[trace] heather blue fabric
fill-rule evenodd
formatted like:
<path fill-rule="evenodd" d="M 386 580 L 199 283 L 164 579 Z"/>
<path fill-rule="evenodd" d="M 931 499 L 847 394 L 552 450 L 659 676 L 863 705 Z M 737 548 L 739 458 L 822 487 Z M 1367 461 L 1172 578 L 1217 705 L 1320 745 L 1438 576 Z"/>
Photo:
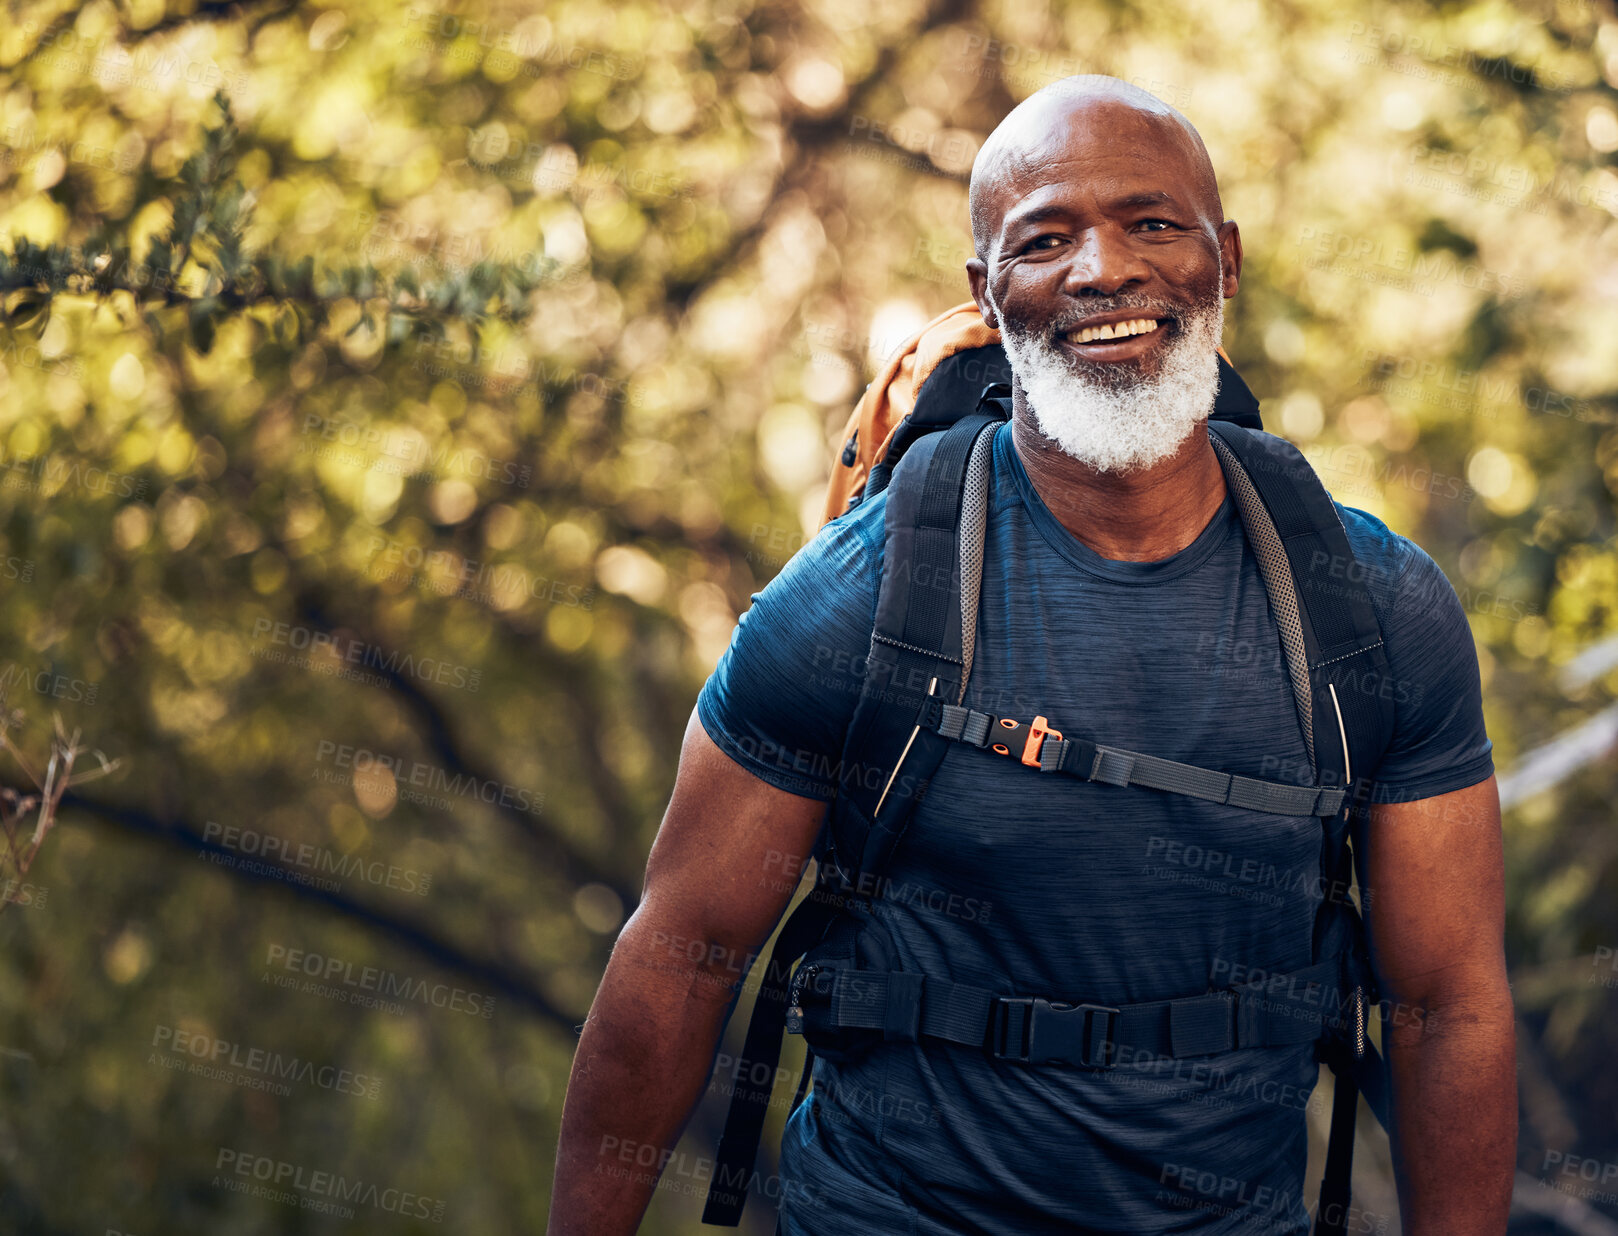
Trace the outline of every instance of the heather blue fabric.
<path fill-rule="evenodd" d="M 997 1061 L 974 1049 L 927 1041 L 885 1044 L 840 1067 L 819 1059 L 811 1093 L 788 1122 L 781 1158 L 781 1177 L 814 1189 L 815 1205 L 790 1189 L 781 1215 L 785 1236 L 1224 1232 L 1305 1233 L 1306 1113 L 1319 1072 L 1310 1047 L 1264 1048 L 1098 1071 Z M 994 753 L 957 745 L 946 758 L 900 844 L 873 913 L 903 969 L 1021 993 L 1112 1004 L 1194 995 L 1250 976 L 1236 966 L 1283 973 L 1309 965 L 1322 839 L 1318 819 L 1267 815 L 1175 795 L 1042 775 Z M 1030 719 L 1039 712 L 1065 732 L 1216 769 L 1281 780 L 1308 761 L 1265 589 L 1229 498 L 1191 546 L 1150 563 L 1104 560 L 1067 532 L 1037 496 L 1002 425 L 995 438 L 977 655 L 965 702 L 981 711 Z M 699 720 L 718 746 L 758 776 L 792 793 L 830 800 L 871 632 L 881 564 L 884 497 L 879 495 L 824 527 L 754 599 L 698 700 Z M 1396 735 L 1378 773 L 1382 801 L 1416 800 L 1471 785 L 1492 773 L 1473 638 L 1455 592 L 1428 554 L 1366 513 L 1337 505 L 1345 530 L 1368 574 L 1398 693 Z"/>

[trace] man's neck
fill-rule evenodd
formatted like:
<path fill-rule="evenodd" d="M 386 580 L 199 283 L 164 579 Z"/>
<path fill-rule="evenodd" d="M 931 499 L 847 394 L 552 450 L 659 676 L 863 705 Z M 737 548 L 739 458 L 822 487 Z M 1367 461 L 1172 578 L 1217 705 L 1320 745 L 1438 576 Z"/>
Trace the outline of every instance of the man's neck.
<path fill-rule="evenodd" d="M 1224 501 L 1227 486 L 1204 422 L 1199 423 L 1174 455 L 1146 469 L 1126 474 L 1101 472 L 1069 455 L 1039 431 L 1030 409 L 1019 400 L 1012 419 L 1012 443 L 1037 493 L 1058 520 L 1077 539 L 1104 558 L 1122 561 L 1157 561 L 1188 547 L 1205 529 Z"/>

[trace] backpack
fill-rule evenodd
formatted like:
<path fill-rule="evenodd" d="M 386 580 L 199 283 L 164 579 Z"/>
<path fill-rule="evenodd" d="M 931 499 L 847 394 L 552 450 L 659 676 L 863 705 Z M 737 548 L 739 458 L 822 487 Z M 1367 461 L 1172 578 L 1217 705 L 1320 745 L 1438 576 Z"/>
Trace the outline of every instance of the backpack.
<path fill-rule="evenodd" d="M 962 706 L 972 662 L 986 523 L 988 454 L 993 429 L 1011 416 L 1010 367 L 998 338 L 968 302 L 933 320 L 891 357 L 855 407 L 828 490 L 824 523 L 885 490 L 884 565 L 862 692 L 845 739 L 836 797 L 814 849 L 815 883 L 784 920 L 762 975 L 740 1058 L 739 1080 L 720 1139 L 702 1223 L 738 1225 L 780 1057 L 782 1032 L 802 1034 L 808 1051 L 791 1110 L 803 1099 L 816 1053 L 837 1061 L 886 1041 L 954 1042 L 1024 1064 L 1111 1068 L 1126 1050 L 1166 1059 L 1312 1041 L 1336 1079 L 1327 1155 L 1316 1212 L 1314 1236 L 1343 1236 L 1347 1229 L 1354 1125 L 1359 1094 L 1387 1128 L 1387 1066 L 1367 1034 L 1368 1020 L 1382 1016 L 1361 916 L 1349 893 L 1357 864 L 1349 823 L 1394 732 L 1389 665 L 1368 591 L 1329 495 L 1299 450 L 1263 429 L 1257 400 L 1220 350 L 1219 387 L 1207 428 L 1276 619 L 1312 772 L 1312 784 L 1275 782 L 1233 775 L 1110 746 L 1099 736 L 1066 735 L 1045 718 L 995 717 Z M 1279 814 L 1321 819 L 1321 901 L 1314 923 L 1310 967 L 1148 1005 L 1101 1006 L 975 988 L 889 967 L 875 933 L 862 933 L 862 900 L 881 878 L 931 775 L 957 741 L 1013 758 L 1042 775 L 1069 775 L 1148 792 L 1183 794 Z"/>

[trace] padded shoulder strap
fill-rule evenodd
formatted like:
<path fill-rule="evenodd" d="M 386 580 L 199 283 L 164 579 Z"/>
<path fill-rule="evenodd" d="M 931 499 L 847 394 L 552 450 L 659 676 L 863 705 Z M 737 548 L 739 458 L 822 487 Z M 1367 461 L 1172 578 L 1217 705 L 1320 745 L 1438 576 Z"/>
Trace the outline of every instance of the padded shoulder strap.
<path fill-rule="evenodd" d="M 1382 633 L 1369 598 L 1366 570 L 1353 553 L 1330 496 L 1300 450 L 1278 436 L 1212 420 L 1208 426 L 1249 541 L 1253 545 L 1280 630 L 1308 751 L 1321 783 L 1341 785 L 1370 776 L 1390 740 L 1393 727 L 1392 687 Z"/>
<path fill-rule="evenodd" d="M 1348 823 L 1356 791 L 1364 792 L 1390 740 L 1394 723 L 1392 682 L 1382 636 L 1366 586 L 1366 572 L 1353 553 L 1328 492 L 1297 448 L 1276 436 L 1210 420 L 1209 432 L 1265 583 L 1281 635 L 1305 741 L 1317 785 L 1346 787 L 1350 793 L 1340 814 L 1324 819 L 1321 860 L 1322 898 L 1314 923 L 1313 952 L 1316 960 L 1343 953 L 1365 958 L 1364 927 L 1348 896 L 1351 872 Z"/>
<path fill-rule="evenodd" d="M 862 690 L 845 746 L 833 861 L 847 874 L 881 872 L 920 791 L 949 748 L 949 741 L 918 726 L 922 705 L 930 698 L 959 701 L 969 672 L 981 578 L 989 448 L 998 416 L 976 411 L 943 430 L 924 435 L 904 454 L 888 485 L 883 563 L 876 617 Z"/>

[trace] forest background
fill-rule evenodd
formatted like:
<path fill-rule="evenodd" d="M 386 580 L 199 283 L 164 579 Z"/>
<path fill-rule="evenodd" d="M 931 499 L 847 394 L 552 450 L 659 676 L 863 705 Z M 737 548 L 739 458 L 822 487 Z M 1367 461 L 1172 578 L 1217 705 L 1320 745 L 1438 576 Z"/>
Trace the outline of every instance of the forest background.
<path fill-rule="evenodd" d="M 1110 72 L 1153 91 L 1200 127 L 1247 252 L 1225 344 L 1276 431 L 1302 446 L 1337 497 L 1420 542 L 1455 583 L 1476 638 L 1506 812 L 1510 963 L 1519 1020 L 1522 1130 L 1516 1232 L 1618 1233 L 1618 765 L 1618 556 L 1613 543 L 1618 449 L 1618 21 L 1609 0 L 974 3 L 970 0 L 630 3 L 8 0 L 0 38 L 0 664 L 6 841 L 0 880 L 0 1230 L 35 1233 L 541 1231 L 571 1051 L 670 793 L 682 728 L 741 611 L 810 534 L 847 411 L 894 343 L 966 294 L 966 176 L 982 138 L 1021 97 L 1071 72 Z M 721 1066 L 643 1230 L 692 1235 L 728 1083 Z M 1370 1231 L 1398 1230 L 1381 1135 L 1361 1132 L 1356 1200 Z M 344 1216 L 319 1213 L 334 1175 L 380 1187 Z M 768 1233 L 770 1198 L 750 1203 L 745 1232 Z M 767 1195 L 779 1105 L 758 1166 Z M 271 1163 L 280 1195 L 248 1195 Z"/>

